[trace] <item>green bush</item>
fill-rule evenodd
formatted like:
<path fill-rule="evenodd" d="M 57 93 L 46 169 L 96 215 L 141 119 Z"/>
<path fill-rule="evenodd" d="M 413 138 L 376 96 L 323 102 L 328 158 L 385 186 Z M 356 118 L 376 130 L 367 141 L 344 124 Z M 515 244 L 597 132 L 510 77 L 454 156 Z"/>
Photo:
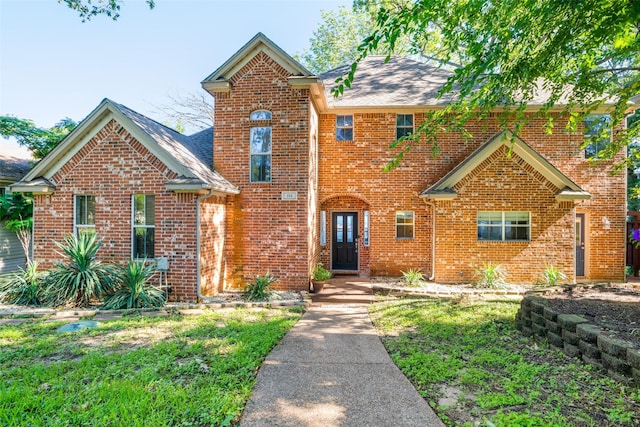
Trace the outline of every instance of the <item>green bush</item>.
<path fill-rule="evenodd" d="M 64 243 L 54 242 L 68 258 L 68 262 L 64 264 L 57 264 L 47 277 L 45 294 L 48 302 L 55 306 L 76 306 L 80 307 L 87 306 L 94 299 L 101 301 L 104 296 L 114 292 L 116 272 L 113 266 L 103 264 L 94 257 L 101 246 L 102 242 L 96 233 L 82 233 L 78 236 L 71 234 L 64 236 Z"/>
<path fill-rule="evenodd" d="M 38 262 L 28 262 L 25 270 L 19 266 L 19 271 L 12 273 L 0 281 L 0 301 L 10 304 L 27 305 L 40 306 L 43 302 L 43 295 L 42 280 L 44 276 L 43 272 L 38 271 Z"/>
<path fill-rule="evenodd" d="M 136 261 L 130 260 L 126 265 L 117 267 L 118 273 L 116 289 L 114 293 L 105 296 L 105 302 L 104 307 L 107 309 L 125 309 L 149 307 L 161 307 L 165 305 L 165 295 L 163 291 L 149 283 L 156 271 L 156 263 L 147 264 L 146 261 Z"/>
<path fill-rule="evenodd" d="M 270 285 L 277 280 L 269 273 L 263 275 L 258 275 L 253 283 L 246 283 L 244 293 L 245 298 L 249 301 L 263 301 L 268 299 L 270 295 Z"/>
<path fill-rule="evenodd" d="M 474 266 L 475 273 L 473 278 L 476 279 L 473 284 L 475 287 L 482 288 L 504 288 L 506 285 L 505 280 L 506 274 L 506 270 L 499 264 L 489 262 L 485 262 L 478 266 Z"/>
<path fill-rule="evenodd" d="M 538 282 L 539 285 L 550 286 L 556 286 L 559 282 L 568 280 L 568 278 L 559 268 L 552 265 L 548 265 L 542 273 L 542 280 Z"/>
<path fill-rule="evenodd" d="M 406 271 L 401 272 L 403 276 L 403 281 L 406 286 L 413 287 L 418 287 L 423 280 L 424 280 L 424 276 L 422 272 L 418 269 L 413 269 L 413 268 Z"/>
<path fill-rule="evenodd" d="M 320 262 L 318 262 L 315 267 L 312 273 L 312 280 L 322 282 L 320 281 L 325 281 L 331 278 L 332 275 L 330 271 L 324 268 L 323 264 Z"/>

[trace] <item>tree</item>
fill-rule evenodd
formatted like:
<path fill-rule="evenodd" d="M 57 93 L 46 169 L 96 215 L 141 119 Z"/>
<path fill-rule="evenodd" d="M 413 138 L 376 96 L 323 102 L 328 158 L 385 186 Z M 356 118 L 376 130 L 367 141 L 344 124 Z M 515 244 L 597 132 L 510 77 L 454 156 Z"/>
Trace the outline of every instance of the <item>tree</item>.
<path fill-rule="evenodd" d="M 294 55 L 295 59 L 299 61 L 314 73 L 319 74 L 334 68 L 351 63 L 358 58 L 358 47 L 361 41 L 373 30 L 375 22 L 373 13 L 371 11 L 375 5 L 371 4 L 370 9 L 363 8 L 350 10 L 341 5 L 338 10 L 325 10 L 321 11 L 322 21 L 314 32 L 310 42 L 310 48 L 299 54 Z M 403 44 L 397 43 L 396 52 L 400 54 L 407 53 L 408 43 Z M 368 52 L 372 55 L 389 48 L 385 47 Z"/>
<path fill-rule="evenodd" d="M 119 19 L 121 4 L 125 3 L 121 0 L 96 0 L 71 0 L 58 0 L 58 3 L 63 3 L 73 10 L 77 11 L 83 23 L 84 22 L 88 21 L 92 18 L 99 15 L 105 15 L 115 21 L 115 20 Z M 155 7 L 155 0 L 145 0 L 151 10 Z M 98 5 L 94 4 L 95 1 Z"/>
<path fill-rule="evenodd" d="M 214 107 L 209 101 L 209 95 L 189 92 L 173 96 L 169 96 L 171 103 L 155 107 L 157 112 L 163 115 L 167 118 L 166 123 L 176 123 L 175 129 L 181 132 L 188 130 L 199 130 L 213 126 Z"/>
<path fill-rule="evenodd" d="M 388 54 L 393 53 L 398 40 L 409 37 L 414 51 L 419 51 L 433 33 L 438 35 L 442 48 L 441 62 L 462 57 L 461 63 L 441 90 L 440 95 L 454 95 L 455 99 L 447 108 L 429 113 L 412 137 L 394 143 L 400 150 L 390 167 L 396 165 L 407 151 L 422 138 L 437 150 L 437 133 L 442 129 L 458 131 L 469 137 L 465 124 L 470 120 L 484 117 L 500 106 L 504 125 L 510 123 L 516 132 L 532 117 L 524 111 L 536 94 L 543 90 L 547 95 L 544 104 L 536 114 L 547 118 L 546 131 L 552 132 L 558 116 L 550 114 L 554 107 L 564 112 L 562 126 L 573 132 L 587 114 L 607 107 L 611 115 L 611 125 L 618 129 L 603 156 L 611 157 L 638 136 L 639 127 L 636 121 L 628 129 L 622 129 L 631 96 L 640 93 L 640 36 L 640 2 L 633 0 L 504 0 L 493 2 L 486 0 L 413 0 L 387 2 L 379 8 L 374 29 L 358 48 L 358 57 L 352 64 L 350 72 L 338 80 L 333 95 L 340 95 L 355 79 L 358 62 L 382 46 L 389 46 Z M 357 3 L 370 4 L 372 0 L 356 0 Z"/>
<path fill-rule="evenodd" d="M 10 116 L 0 116 L 0 136 L 5 138 L 14 137 L 20 145 L 24 146 L 30 150 L 36 160 L 41 159 L 59 143 L 63 138 L 77 126 L 76 122 L 68 118 L 63 119 L 52 127 L 48 129 L 37 127 L 33 121 L 26 119 L 22 119 Z"/>

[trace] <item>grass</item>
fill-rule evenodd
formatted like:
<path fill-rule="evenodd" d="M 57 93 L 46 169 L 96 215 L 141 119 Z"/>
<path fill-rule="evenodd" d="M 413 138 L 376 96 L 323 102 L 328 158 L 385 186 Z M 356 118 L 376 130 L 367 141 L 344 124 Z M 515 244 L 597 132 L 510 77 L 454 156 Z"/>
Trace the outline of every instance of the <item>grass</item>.
<path fill-rule="evenodd" d="M 0 426 L 90 426 L 94 425 L 109 426 L 228 426 L 237 422 L 252 389 L 257 371 L 267 354 L 301 316 L 301 310 L 237 309 L 197 316 L 175 316 L 152 318 L 136 316 L 105 322 L 95 329 L 63 334 L 55 332 L 62 322 L 33 321 L 16 326 L 0 326 Z"/>
<path fill-rule="evenodd" d="M 475 302 L 464 303 L 448 300 L 408 298 L 378 302 L 370 307 L 371 316 L 391 357 L 448 426 L 634 426 L 640 424 L 640 389 L 621 385 L 584 364 L 523 336 L 514 328 L 513 321 L 520 302 Z"/>

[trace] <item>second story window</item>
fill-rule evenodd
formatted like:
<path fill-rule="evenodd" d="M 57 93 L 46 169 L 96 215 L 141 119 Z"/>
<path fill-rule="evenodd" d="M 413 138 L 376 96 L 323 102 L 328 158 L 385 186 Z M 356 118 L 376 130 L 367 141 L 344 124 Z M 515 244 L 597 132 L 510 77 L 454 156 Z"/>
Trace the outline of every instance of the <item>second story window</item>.
<path fill-rule="evenodd" d="M 250 134 L 250 181 L 255 183 L 258 182 L 271 182 L 271 152 L 272 148 L 271 127 L 252 127 Z"/>
<path fill-rule="evenodd" d="M 87 195 L 76 195 L 75 200 L 74 231 L 78 237 L 81 233 L 95 233 L 95 196 Z"/>
<path fill-rule="evenodd" d="M 409 135 L 413 132 L 413 114 L 396 114 L 396 141 L 403 137 Z"/>
<path fill-rule="evenodd" d="M 604 150 L 609 144 L 611 140 L 611 133 L 610 116 L 606 114 L 595 114 L 586 116 L 584 120 L 584 132 L 585 154 L 585 158 L 598 158 L 600 152 Z"/>
<path fill-rule="evenodd" d="M 353 115 L 336 115 L 336 141 L 353 141 Z"/>

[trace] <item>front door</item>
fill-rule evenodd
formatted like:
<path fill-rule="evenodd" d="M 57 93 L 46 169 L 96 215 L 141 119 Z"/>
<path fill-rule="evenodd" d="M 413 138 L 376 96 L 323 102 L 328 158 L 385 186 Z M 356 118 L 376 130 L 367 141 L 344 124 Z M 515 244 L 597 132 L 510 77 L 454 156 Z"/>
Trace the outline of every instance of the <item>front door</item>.
<path fill-rule="evenodd" d="M 332 218 L 332 270 L 358 270 L 357 244 L 358 240 L 357 231 L 357 213 L 353 212 L 334 212 Z"/>
<path fill-rule="evenodd" d="M 576 264 L 575 269 L 577 277 L 583 277 L 585 274 L 585 214 L 579 212 L 576 216 L 576 255 L 575 260 Z"/>

